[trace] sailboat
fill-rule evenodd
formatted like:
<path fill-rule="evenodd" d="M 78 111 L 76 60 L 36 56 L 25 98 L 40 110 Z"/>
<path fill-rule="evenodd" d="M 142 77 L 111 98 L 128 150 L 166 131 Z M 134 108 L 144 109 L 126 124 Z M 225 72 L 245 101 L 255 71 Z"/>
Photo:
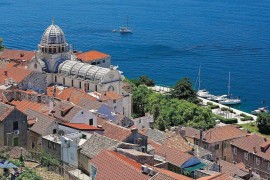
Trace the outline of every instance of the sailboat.
<path fill-rule="evenodd" d="M 229 71 L 229 75 L 228 90 L 228 94 L 225 98 L 225 96 L 220 100 L 219 101 L 220 104 L 229 105 L 240 104 L 241 102 L 242 101 L 238 98 L 232 98 L 230 94 L 230 73 Z"/>
<path fill-rule="evenodd" d="M 120 31 L 121 34 L 125 34 L 132 33 L 132 29 L 130 29 L 128 25 L 129 25 L 128 22 L 128 15 L 127 18 L 127 25 L 123 27 L 120 27 L 119 33 Z"/>
<path fill-rule="evenodd" d="M 201 77 L 200 79 L 201 73 L 201 65 L 199 68 L 198 76 L 198 80 L 197 78 L 198 82 L 198 89 L 197 94 L 198 96 L 203 98 L 210 99 L 214 96 L 210 94 L 209 93 L 206 89 L 200 89 L 201 87 Z M 197 85 L 197 82 L 196 83 Z"/>

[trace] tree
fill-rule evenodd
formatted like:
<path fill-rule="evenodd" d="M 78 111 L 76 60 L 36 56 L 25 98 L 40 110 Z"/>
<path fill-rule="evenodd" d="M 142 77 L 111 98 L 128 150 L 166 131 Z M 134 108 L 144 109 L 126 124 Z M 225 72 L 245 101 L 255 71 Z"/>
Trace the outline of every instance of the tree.
<path fill-rule="evenodd" d="M 196 93 L 192 88 L 192 84 L 189 79 L 190 78 L 183 78 L 176 83 L 171 92 L 171 97 L 174 98 L 186 100 L 193 103 L 198 103 L 198 102 L 197 98 Z"/>
<path fill-rule="evenodd" d="M 135 115 L 135 117 L 139 117 L 144 116 L 146 111 L 145 111 L 147 103 L 148 96 L 153 92 L 144 85 L 140 85 L 139 87 L 135 88 L 134 89 L 132 97 L 133 99 L 133 112 Z"/>
<path fill-rule="evenodd" d="M 152 86 L 156 85 L 155 84 L 154 80 L 149 78 L 148 76 L 144 75 L 142 76 L 140 76 L 139 79 L 132 79 L 129 81 L 137 87 L 140 85 Z"/>
<path fill-rule="evenodd" d="M 259 113 L 257 117 L 257 126 L 260 132 L 264 134 L 270 134 L 270 115 L 267 113 Z"/>

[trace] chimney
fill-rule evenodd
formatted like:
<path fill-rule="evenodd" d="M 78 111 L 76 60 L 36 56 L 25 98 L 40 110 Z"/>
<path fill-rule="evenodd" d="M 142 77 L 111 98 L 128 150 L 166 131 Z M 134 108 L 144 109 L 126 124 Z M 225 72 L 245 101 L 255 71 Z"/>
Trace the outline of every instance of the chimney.
<path fill-rule="evenodd" d="M 8 71 L 4 71 L 5 76 L 8 76 Z"/>
<path fill-rule="evenodd" d="M 265 143 L 267 140 L 267 138 L 264 138 Z"/>
<path fill-rule="evenodd" d="M 22 53 L 21 52 L 20 57 L 24 57 L 24 53 Z"/>
<path fill-rule="evenodd" d="M 252 152 L 257 153 L 256 147 L 254 145 L 253 150 L 254 151 Z"/>
<path fill-rule="evenodd" d="M 70 98 L 68 96 L 67 101 L 70 101 Z"/>
<path fill-rule="evenodd" d="M 138 133 L 138 129 L 136 128 L 132 128 L 131 131 L 133 133 Z"/>

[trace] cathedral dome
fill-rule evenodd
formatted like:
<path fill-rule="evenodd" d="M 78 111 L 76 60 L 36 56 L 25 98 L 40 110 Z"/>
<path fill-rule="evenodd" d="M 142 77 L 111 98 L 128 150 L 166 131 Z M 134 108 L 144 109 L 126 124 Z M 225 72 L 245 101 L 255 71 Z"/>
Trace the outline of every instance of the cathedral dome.
<path fill-rule="evenodd" d="M 47 28 L 43 34 L 40 44 L 44 44 L 42 45 L 49 44 L 66 44 L 66 42 L 65 35 L 61 28 L 53 23 L 51 24 L 53 25 L 51 25 Z"/>

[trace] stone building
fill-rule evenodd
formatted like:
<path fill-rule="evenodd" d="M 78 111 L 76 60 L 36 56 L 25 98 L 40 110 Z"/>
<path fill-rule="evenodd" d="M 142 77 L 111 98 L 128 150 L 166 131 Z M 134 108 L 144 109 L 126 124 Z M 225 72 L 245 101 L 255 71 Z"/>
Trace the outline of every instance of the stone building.
<path fill-rule="evenodd" d="M 248 168 L 249 168 L 255 173 L 259 175 L 261 179 L 269 179 L 270 177 L 270 140 L 264 137 L 257 135 L 253 134 L 255 135 L 248 135 L 239 139 L 234 140 L 231 144 L 232 150 L 231 149 L 231 153 L 233 156 L 233 161 L 237 163 L 243 162 L 242 163 Z"/>
<path fill-rule="evenodd" d="M 232 158 L 230 142 L 231 144 L 232 140 L 246 136 L 245 132 L 232 125 L 227 125 L 225 126 L 212 128 L 206 131 L 198 131 L 200 130 L 195 131 L 191 128 L 181 128 L 180 133 L 183 137 L 188 137 L 189 142 L 191 138 L 194 139 L 194 144 L 199 146 L 210 151 L 212 153 L 212 157 L 214 160 L 219 159 L 225 160 L 229 162 L 232 162 Z M 196 133 L 194 134 L 191 133 Z"/>
<path fill-rule="evenodd" d="M 19 111 L 13 106 L 8 105 L 0 102 L 0 146 L 17 146 L 26 147 L 27 145 L 27 116 L 23 113 Z"/>
<path fill-rule="evenodd" d="M 34 71 L 39 72 L 46 74 L 47 80 L 47 85 L 53 84 L 57 84 L 69 87 L 75 87 L 83 90 L 87 92 L 91 91 L 114 91 L 120 94 L 122 93 L 122 81 L 124 78 L 121 74 L 117 69 L 117 67 L 110 66 L 110 57 L 108 60 L 103 59 L 101 64 L 106 64 L 104 67 L 98 66 L 99 64 L 93 65 L 86 63 L 81 62 L 85 54 L 78 55 L 78 59 L 73 52 L 71 46 L 67 42 L 64 33 L 61 28 L 53 23 L 44 32 L 37 50 L 33 59 L 28 65 L 28 68 Z M 99 62 L 101 60 L 94 60 Z"/>

